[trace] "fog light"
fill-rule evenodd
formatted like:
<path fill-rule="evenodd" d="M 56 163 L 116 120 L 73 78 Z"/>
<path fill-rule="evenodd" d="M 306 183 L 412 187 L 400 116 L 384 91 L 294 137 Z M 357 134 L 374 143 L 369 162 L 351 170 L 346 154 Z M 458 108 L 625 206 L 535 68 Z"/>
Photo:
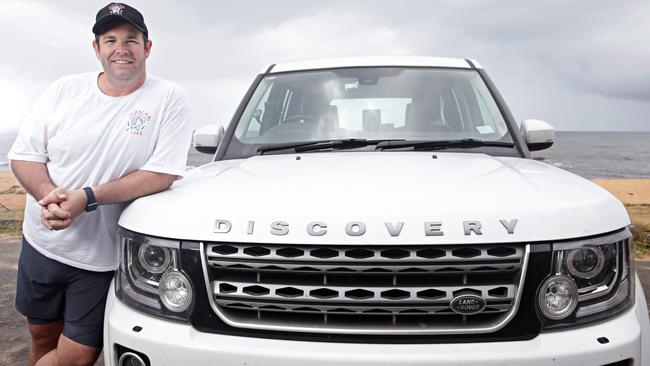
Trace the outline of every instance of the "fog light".
<path fill-rule="evenodd" d="M 596 247 L 581 248 L 572 250 L 567 254 L 566 264 L 569 271 L 574 276 L 585 279 L 589 279 L 594 277 L 600 273 L 603 268 L 605 260 L 604 259 L 604 255 L 601 249 Z"/>
<path fill-rule="evenodd" d="M 560 275 L 556 275 L 546 280 L 540 288 L 538 295 L 539 306 L 542 312 L 547 318 L 555 320 L 563 319 L 571 314 L 577 305 L 578 292 L 575 282 L 569 277 Z"/>
<path fill-rule="evenodd" d="M 193 294 L 190 280 L 181 272 L 175 271 L 171 271 L 164 274 L 161 279 L 159 285 L 160 298 L 165 306 L 170 310 L 176 312 L 183 312 L 190 306 Z"/>
<path fill-rule="evenodd" d="M 142 359 L 142 358 L 135 354 L 130 352 L 126 352 L 128 353 L 125 353 L 119 358 L 118 363 L 119 366 L 146 366 L 146 364 Z"/>

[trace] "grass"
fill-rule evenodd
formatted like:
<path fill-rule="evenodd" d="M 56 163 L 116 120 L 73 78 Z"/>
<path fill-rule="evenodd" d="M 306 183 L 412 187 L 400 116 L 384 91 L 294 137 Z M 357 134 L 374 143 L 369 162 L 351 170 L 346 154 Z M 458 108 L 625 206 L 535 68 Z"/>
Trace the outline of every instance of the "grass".
<path fill-rule="evenodd" d="M 2 191 L 0 191 L 0 195 L 7 194 L 25 194 L 24 190 L 19 186 L 17 185 L 13 185 L 13 186 L 6 190 Z"/>
<path fill-rule="evenodd" d="M 648 258 L 650 255 L 650 227 L 644 226 L 635 226 L 632 231 L 634 235 L 634 247 L 635 257 L 640 258 Z"/>
<path fill-rule="evenodd" d="M 23 218 L 23 209 L 9 208 L 13 205 L 6 206 L 7 201 L 2 199 L 2 195 L 14 195 L 25 196 L 25 191 L 18 185 L 14 185 L 7 189 L 0 191 L 0 236 L 17 236 L 21 235 L 21 231 Z"/>
<path fill-rule="evenodd" d="M 7 211 L 0 211 L 0 236 L 20 236 L 22 232 L 21 229 L 22 228 L 23 212 L 22 210 L 11 210 Z"/>
<path fill-rule="evenodd" d="M 634 236 L 634 247 L 635 257 L 640 258 L 648 258 L 650 255 L 650 204 L 642 204 L 640 205 L 626 205 L 629 214 L 632 222 L 633 223 L 632 232 Z"/>
<path fill-rule="evenodd" d="M 5 210 L 0 207 L 0 236 L 20 236 L 22 232 L 23 211 L 22 209 L 16 210 Z"/>

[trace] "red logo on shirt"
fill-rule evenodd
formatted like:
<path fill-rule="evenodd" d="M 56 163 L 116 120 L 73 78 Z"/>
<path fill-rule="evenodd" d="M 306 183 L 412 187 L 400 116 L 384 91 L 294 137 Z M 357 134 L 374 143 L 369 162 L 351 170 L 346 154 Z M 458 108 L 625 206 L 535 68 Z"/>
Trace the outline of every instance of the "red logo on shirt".
<path fill-rule="evenodd" d="M 141 110 L 137 110 L 129 114 L 129 119 L 127 123 L 127 127 L 125 131 L 132 135 L 142 136 L 147 122 L 151 119 L 151 115 L 150 115 L 145 111 Z"/>

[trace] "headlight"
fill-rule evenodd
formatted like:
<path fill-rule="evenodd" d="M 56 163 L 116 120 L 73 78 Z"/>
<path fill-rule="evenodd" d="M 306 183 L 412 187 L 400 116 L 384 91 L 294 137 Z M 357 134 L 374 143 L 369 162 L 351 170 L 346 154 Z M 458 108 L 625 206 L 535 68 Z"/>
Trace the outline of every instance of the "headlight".
<path fill-rule="evenodd" d="M 601 273 L 604 266 L 605 258 L 602 250 L 598 247 L 586 247 L 572 250 L 568 252 L 566 262 L 567 269 L 572 275 L 582 279 L 590 279 Z"/>
<path fill-rule="evenodd" d="M 187 321 L 193 300 L 193 287 L 190 280 L 180 267 L 180 242 L 176 241 L 151 237 L 120 229 L 119 233 L 120 255 L 120 265 L 118 274 L 116 278 L 116 296 L 125 303 L 137 309 L 154 315 L 178 320 Z"/>
<path fill-rule="evenodd" d="M 549 330 L 588 323 L 616 315 L 629 307 L 634 302 L 634 275 L 631 236 L 630 231 L 626 229 L 615 234 L 590 239 L 553 244 L 553 272 L 543 283 L 538 290 L 538 308 L 545 330 Z"/>
<path fill-rule="evenodd" d="M 154 274 L 158 274 L 164 272 L 168 268 L 171 261 L 172 254 L 171 253 L 171 249 L 147 244 L 141 244 L 138 250 L 138 262 L 144 269 Z"/>

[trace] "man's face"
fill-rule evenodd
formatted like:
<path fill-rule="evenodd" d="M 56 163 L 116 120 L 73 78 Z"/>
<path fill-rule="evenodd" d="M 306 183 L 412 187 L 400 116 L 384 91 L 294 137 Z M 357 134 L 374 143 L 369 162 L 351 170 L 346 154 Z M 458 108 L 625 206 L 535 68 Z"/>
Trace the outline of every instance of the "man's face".
<path fill-rule="evenodd" d="M 99 37 L 99 41 L 94 41 L 93 44 L 97 58 L 102 63 L 103 69 L 109 79 L 118 79 L 122 81 L 126 81 L 137 80 L 145 71 L 145 63 L 151 48 L 151 41 L 144 42 L 142 33 L 130 24 L 126 23 L 122 23 L 102 33 Z"/>

